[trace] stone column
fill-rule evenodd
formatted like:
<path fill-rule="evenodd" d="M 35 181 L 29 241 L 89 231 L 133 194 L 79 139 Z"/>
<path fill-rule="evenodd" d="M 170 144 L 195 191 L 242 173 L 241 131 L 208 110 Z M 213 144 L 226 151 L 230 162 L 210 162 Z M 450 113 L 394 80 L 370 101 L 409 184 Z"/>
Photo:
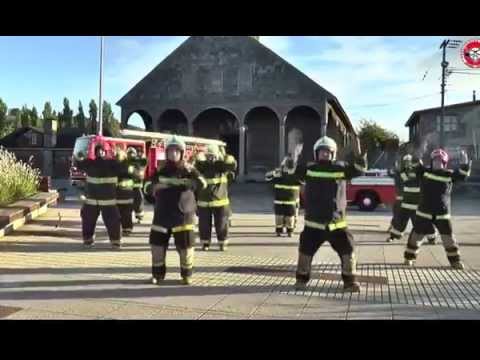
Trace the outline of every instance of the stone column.
<path fill-rule="evenodd" d="M 285 136 L 286 120 L 286 116 L 280 120 L 279 133 L 279 164 L 284 159 L 285 155 Z"/>
<path fill-rule="evenodd" d="M 327 135 L 328 118 L 329 106 L 326 98 L 325 100 L 321 102 L 319 112 L 320 118 L 320 136 L 322 137 Z"/>
<path fill-rule="evenodd" d="M 193 136 L 194 134 L 193 121 L 187 121 L 188 129 L 188 136 Z"/>
<path fill-rule="evenodd" d="M 245 125 L 241 125 L 239 128 L 239 173 L 238 177 L 240 182 L 244 182 L 245 170 L 245 145 L 246 147 L 245 140 L 245 135 L 246 129 Z"/>

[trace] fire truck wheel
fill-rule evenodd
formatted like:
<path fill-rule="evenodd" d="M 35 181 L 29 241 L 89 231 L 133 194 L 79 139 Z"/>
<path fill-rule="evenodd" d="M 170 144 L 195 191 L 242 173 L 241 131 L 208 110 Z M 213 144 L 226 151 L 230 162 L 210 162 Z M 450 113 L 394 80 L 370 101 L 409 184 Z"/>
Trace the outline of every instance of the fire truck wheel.
<path fill-rule="evenodd" d="M 373 211 L 377 208 L 378 204 L 378 198 L 376 194 L 371 192 L 363 192 L 358 195 L 357 202 L 358 206 L 361 211 Z"/>

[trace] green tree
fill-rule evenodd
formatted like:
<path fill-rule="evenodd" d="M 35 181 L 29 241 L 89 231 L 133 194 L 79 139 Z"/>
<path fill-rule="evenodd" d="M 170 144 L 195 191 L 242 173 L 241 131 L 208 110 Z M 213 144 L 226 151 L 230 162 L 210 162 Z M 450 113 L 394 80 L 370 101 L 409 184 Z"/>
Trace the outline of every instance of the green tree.
<path fill-rule="evenodd" d="M 31 126 L 35 127 L 39 126 L 39 119 L 38 112 L 35 106 L 34 105 L 30 111 L 30 122 Z"/>
<path fill-rule="evenodd" d="M 367 151 L 369 162 L 369 166 L 372 166 L 373 164 L 382 154 L 396 152 L 399 147 L 399 137 L 391 131 L 386 129 L 374 121 L 370 120 L 361 120 L 358 132 L 363 151 Z"/>
<path fill-rule="evenodd" d="M 30 111 L 26 105 L 24 105 L 21 110 L 20 116 L 21 122 L 22 127 L 26 127 L 31 126 L 31 120 Z"/>
<path fill-rule="evenodd" d="M 85 131 L 86 125 L 86 119 L 81 101 L 79 101 L 78 112 L 78 113 L 75 117 L 75 122 L 77 127 L 83 131 Z"/>
<path fill-rule="evenodd" d="M 42 114 L 43 120 L 49 120 L 53 119 L 54 115 L 53 114 L 53 110 L 50 102 L 47 101 L 44 106 L 44 111 L 43 109 Z"/>
<path fill-rule="evenodd" d="M 72 127 L 73 119 L 73 112 L 70 107 L 69 102 L 69 100 L 65 97 L 63 101 L 63 107 L 64 105 L 63 111 L 59 114 L 58 118 L 60 126 L 60 127 L 65 128 L 70 128 Z"/>
<path fill-rule="evenodd" d="M 8 112 L 8 108 L 5 102 L 0 98 L 0 138 L 2 138 L 10 133 L 14 130 L 14 126 L 13 122 L 9 119 Z"/>
<path fill-rule="evenodd" d="M 89 104 L 89 130 L 90 128 L 92 134 L 95 134 L 96 132 L 96 125 L 98 109 L 96 104 L 94 100 L 92 99 Z"/>
<path fill-rule="evenodd" d="M 103 117 L 103 132 L 108 135 L 110 136 L 117 137 L 120 135 L 120 123 L 114 116 L 110 103 L 104 100 L 103 105 L 102 111 Z"/>

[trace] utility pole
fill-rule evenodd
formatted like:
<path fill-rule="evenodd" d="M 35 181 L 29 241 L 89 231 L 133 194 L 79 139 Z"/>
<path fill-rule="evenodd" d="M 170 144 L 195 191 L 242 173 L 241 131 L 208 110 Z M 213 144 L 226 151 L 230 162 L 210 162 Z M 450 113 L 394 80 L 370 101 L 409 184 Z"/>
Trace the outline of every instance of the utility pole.
<path fill-rule="evenodd" d="M 102 136 L 103 132 L 103 107 L 102 94 L 103 88 L 102 90 L 103 76 L 103 56 L 104 42 L 104 38 L 105 37 L 101 36 L 100 51 L 100 68 L 99 89 L 99 105 L 98 109 L 99 117 L 99 122 L 98 135 Z"/>
<path fill-rule="evenodd" d="M 440 130 L 440 148 L 444 148 L 445 137 L 444 132 L 444 126 L 445 110 L 444 106 L 445 96 L 445 88 L 446 70 L 449 64 L 446 60 L 446 50 L 448 43 L 449 45 L 450 40 L 444 40 L 440 46 L 442 50 L 442 62 L 441 64 L 442 68 L 442 72 L 441 95 L 441 107 Z"/>

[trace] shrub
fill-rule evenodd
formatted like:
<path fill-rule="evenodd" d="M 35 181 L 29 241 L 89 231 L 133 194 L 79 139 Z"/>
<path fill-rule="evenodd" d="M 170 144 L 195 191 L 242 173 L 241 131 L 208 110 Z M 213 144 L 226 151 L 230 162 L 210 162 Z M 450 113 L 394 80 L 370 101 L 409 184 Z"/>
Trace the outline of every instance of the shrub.
<path fill-rule="evenodd" d="M 0 206 L 8 204 L 27 197 L 33 195 L 38 192 L 38 188 L 40 180 L 40 170 L 32 167 L 31 163 L 26 163 L 16 158 L 14 154 L 1 147 L 0 148 Z"/>

